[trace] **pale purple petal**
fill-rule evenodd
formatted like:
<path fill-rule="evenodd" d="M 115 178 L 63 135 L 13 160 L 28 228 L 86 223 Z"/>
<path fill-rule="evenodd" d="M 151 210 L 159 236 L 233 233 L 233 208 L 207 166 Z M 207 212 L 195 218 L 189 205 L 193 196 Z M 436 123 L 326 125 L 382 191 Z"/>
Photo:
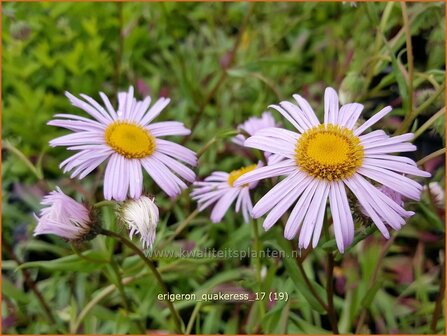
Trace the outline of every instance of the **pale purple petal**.
<path fill-rule="evenodd" d="M 276 138 L 272 138 L 265 136 L 256 135 L 249 138 L 245 141 L 244 146 L 258 149 L 272 153 L 281 155 L 287 157 L 291 159 L 295 157 L 295 147 L 296 143 L 289 142 Z"/>
<path fill-rule="evenodd" d="M 161 122 L 150 124 L 147 128 L 153 136 L 157 137 L 161 136 L 178 135 L 187 135 L 191 133 L 191 131 L 185 127 L 183 123 L 174 121 L 163 121 L 165 122 Z"/>
<path fill-rule="evenodd" d="M 306 174 L 296 171 L 290 175 L 276 185 L 268 192 L 258 201 L 253 209 L 252 213 L 254 218 L 258 218 L 262 216 L 267 212 L 271 210 L 281 199 L 285 195 L 298 186 L 299 187 L 301 182 L 306 178 Z"/>
<path fill-rule="evenodd" d="M 301 188 L 294 188 L 287 193 L 283 195 L 281 199 L 269 213 L 264 221 L 263 226 L 265 230 L 269 230 L 280 218 L 292 205 L 296 201 L 303 191 Z"/>
<path fill-rule="evenodd" d="M 101 124 L 97 123 L 93 123 L 92 121 L 85 122 L 87 121 L 73 120 L 56 119 L 49 121 L 47 124 L 51 126 L 61 127 L 75 132 L 82 131 L 98 131 L 102 132 L 105 130 L 105 126 Z"/>
<path fill-rule="evenodd" d="M 421 170 L 414 165 L 392 161 L 378 159 L 368 158 L 369 157 L 363 159 L 363 167 L 380 167 L 388 169 L 396 172 L 408 174 L 416 176 L 429 177 L 431 176 L 431 174 L 422 170 Z"/>
<path fill-rule="evenodd" d="M 67 97 L 74 106 L 79 108 L 91 115 L 93 117 L 100 122 L 104 124 L 107 124 L 111 122 L 111 118 L 103 115 L 93 107 L 89 104 L 81 100 L 70 93 L 69 92 L 65 92 L 66 97 Z"/>
<path fill-rule="evenodd" d="M 159 98 L 155 103 L 147 112 L 143 118 L 141 119 L 139 123 L 144 126 L 145 126 L 149 123 L 160 114 L 161 111 L 169 104 L 170 100 L 169 98 Z"/>
<path fill-rule="evenodd" d="M 211 214 L 211 219 L 213 223 L 217 223 L 221 221 L 221 220 L 237 196 L 238 194 L 238 190 L 236 189 L 231 189 L 221 197 L 214 207 Z"/>
<path fill-rule="evenodd" d="M 349 103 L 351 104 L 346 104 L 341 107 L 338 116 L 338 118 L 336 123 L 349 129 L 353 129 L 364 107 L 362 104 L 354 103 Z"/>
<path fill-rule="evenodd" d="M 258 168 L 239 177 L 234 183 L 235 186 L 241 186 L 247 183 L 249 183 L 263 179 L 278 176 L 287 175 L 297 170 L 296 165 L 294 161 L 290 160 L 285 160 L 281 162 L 274 165 Z"/>
<path fill-rule="evenodd" d="M 170 141 L 165 140 L 161 139 L 156 139 L 156 144 L 157 150 L 164 154 L 168 155 L 185 162 L 193 166 L 197 166 L 197 159 L 195 153 L 189 149 L 183 146 Z"/>
<path fill-rule="evenodd" d="M 99 92 L 100 96 L 101 97 L 108 112 L 114 121 L 118 119 L 118 116 L 109 99 L 103 92 Z"/>
<path fill-rule="evenodd" d="M 306 130 L 313 127 L 312 123 L 309 121 L 303 111 L 297 106 L 287 101 L 282 101 L 281 103 L 280 101 L 280 106 L 284 108 L 304 130 Z"/>
<path fill-rule="evenodd" d="M 392 111 L 392 109 L 389 105 L 381 110 L 359 127 L 358 128 L 354 130 L 354 135 L 358 136 L 364 132 L 367 129 L 376 123 L 386 115 Z"/>
<path fill-rule="evenodd" d="M 388 230 L 383 222 L 380 218 L 376 211 L 370 203 L 369 197 L 368 195 L 355 180 L 354 176 L 343 181 L 353 193 L 356 197 L 365 210 L 365 211 L 373 221 L 380 231 L 385 238 L 389 239 L 390 235 Z M 377 209 L 378 212 L 381 209 Z"/>
<path fill-rule="evenodd" d="M 303 223 L 299 237 L 298 248 L 307 248 L 311 241 L 312 236 L 315 232 L 316 235 L 315 238 L 316 242 L 318 242 L 322 227 L 326 204 L 328 194 L 329 190 L 329 182 L 322 180 L 319 181 L 314 195 L 310 204 Z"/>
<path fill-rule="evenodd" d="M 294 93 L 293 97 L 296 101 L 302 110 L 313 127 L 316 126 L 320 125 L 320 123 L 315 113 L 309 103 L 303 98 L 299 95 Z"/>
<path fill-rule="evenodd" d="M 86 131 L 84 132 L 79 132 L 66 135 L 57 138 L 50 141 L 50 146 L 54 147 L 59 146 L 67 146 L 87 144 L 104 144 L 104 136 L 100 132 L 94 131 Z"/>
<path fill-rule="evenodd" d="M 309 178 L 304 180 L 305 185 L 301 188 L 303 192 L 297 203 L 294 207 L 286 223 L 286 226 L 284 232 L 284 237 L 290 240 L 296 236 L 309 209 L 309 205 L 312 199 L 318 185 L 318 180 Z"/>
<path fill-rule="evenodd" d="M 196 177 L 195 173 L 190 169 L 178 161 L 160 152 L 156 152 L 152 155 L 159 160 L 181 177 L 190 182 L 194 181 Z"/>
<path fill-rule="evenodd" d="M 379 167 L 372 166 L 368 167 L 362 167 L 358 169 L 358 173 L 374 180 L 393 189 L 408 198 L 415 200 L 419 200 L 422 188 L 418 183 L 404 176 L 388 170 Z"/>
<path fill-rule="evenodd" d="M 141 196 L 143 187 L 143 183 L 142 168 L 139 160 L 135 159 L 130 159 L 129 161 L 128 159 L 129 165 L 129 174 L 130 178 L 129 183 L 129 196 L 134 199 L 136 199 L 140 197 Z"/>
<path fill-rule="evenodd" d="M 272 108 L 276 110 L 282 114 L 300 133 L 304 133 L 307 128 L 305 128 L 297 122 L 295 118 L 294 118 L 285 110 L 280 106 L 276 105 L 270 105 L 269 108 Z"/>
<path fill-rule="evenodd" d="M 338 96 L 334 89 L 329 87 L 325 89 L 324 98 L 324 123 L 327 124 L 335 124 L 338 117 L 339 109 L 339 105 Z"/>
<path fill-rule="evenodd" d="M 83 94 L 81 94 L 79 95 L 83 98 L 95 109 L 109 122 L 113 122 L 113 120 L 109 113 L 107 113 L 105 109 L 98 103 L 92 98 L 87 95 Z"/>
<path fill-rule="evenodd" d="M 152 157 L 141 159 L 141 163 L 147 172 L 161 189 L 172 198 L 177 197 L 186 186 L 181 180 L 170 172 L 164 164 Z"/>

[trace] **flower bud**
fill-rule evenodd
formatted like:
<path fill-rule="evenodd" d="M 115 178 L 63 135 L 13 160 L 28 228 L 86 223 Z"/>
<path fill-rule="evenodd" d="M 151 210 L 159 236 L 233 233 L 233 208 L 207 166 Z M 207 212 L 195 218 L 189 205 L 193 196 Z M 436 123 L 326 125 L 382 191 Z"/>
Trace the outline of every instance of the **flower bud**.
<path fill-rule="evenodd" d="M 57 235 L 70 241 L 79 241 L 92 239 L 96 236 L 95 223 L 93 219 L 93 213 L 83 204 L 76 201 L 63 193 L 59 187 L 56 187 L 56 190 L 51 192 L 43 198 L 41 205 L 48 206 L 40 210 L 40 217 L 34 215 L 38 222 L 34 232 L 34 236 L 44 234 L 52 234 Z"/>
<path fill-rule="evenodd" d="M 124 202 L 119 211 L 119 218 L 126 223 L 130 231 L 129 236 L 131 239 L 135 233 L 140 235 L 140 239 L 144 248 L 150 248 L 154 244 L 156 233 L 156 229 L 159 219 L 159 211 L 152 198 L 145 196 L 139 197 L 141 198 L 128 200 Z"/>
<path fill-rule="evenodd" d="M 424 186 L 424 190 L 425 190 L 429 189 L 434 201 L 438 207 L 444 207 L 445 203 L 445 194 L 443 189 L 439 184 L 438 182 L 431 182 L 427 185 L 429 186 Z"/>

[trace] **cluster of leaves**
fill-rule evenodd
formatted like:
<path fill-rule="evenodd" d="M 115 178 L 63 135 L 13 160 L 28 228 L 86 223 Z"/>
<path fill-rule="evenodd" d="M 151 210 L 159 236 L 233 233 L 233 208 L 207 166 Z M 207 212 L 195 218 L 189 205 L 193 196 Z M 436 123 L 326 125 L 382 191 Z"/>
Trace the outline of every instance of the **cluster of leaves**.
<path fill-rule="evenodd" d="M 407 6 L 414 59 L 413 93 L 408 88 L 407 44 L 401 6 L 397 3 L 361 3 L 356 7 L 334 3 L 38 3 L 30 4 L 8 3 L 3 6 L 3 88 L 3 142 L 4 154 L 2 174 L 3 212 L 2 313 L 4 333 L 140 333 L 145 330 L 173 330 L 173 323 L 168 309 L 157 297 L 160 289 L 141 261 L 129 250 L 109 238 L 99 237 L 81 247 L 82 252 L 75 251 L 58 237 L 32 238 L 35 222 L 31 213 L 38 211 L 40 197 L 59 184 L 69 194 L 92 202 L 101 199 L 101 171 L 86 178 L 81 185 L 60 172 L 57 164 L 69 155 L 64 149 L 49 149 L 48 141 L 64 132 L 45 125 L 55 113 L 74 112 L 62 92 L 85 93 L 95 98 L 100 90 L 112 96 L 132 83 L 140 96 L 169 96 L 173 101 L 161 118 L 181 121 L 195 130 L 186 145 L 198 152 L 214 137 L 217 141 L 211 144 L 201 157 L 197 172 L 200 178 L 215 170 L 229 171 L 256 160 L 255 153 L 239 148 L 222 138 L 239 123 L 254 115 L 260 115 L 268 105 L 299 92 L 321 113 L 322 91 L 328 85 L 338 88 L 343 100 L 363 102 L 367 116 L 388 103 L 394 107 L 392 117 L 379 126 L 393 133 L 401 124 L 401 120 L 412 111 L 411 104 L 420 109 L 411 126 L 416 130 L 444 107 L 445 30 L 444 5 L 439 3 L 414 3 Z M 444 243 L 444 210 L 426 192 L 420 202 L 409 205 L 418 213 L 400 232 L 388 251 L 384 251 L 385 242 L 374 233 L 341 256 L 336 256 L 334 302 L 340 332 L 417 333 L 442 332 L 445 321 L 442 313 L 434 329 L 431 324 L 439 302 Z M 273 302 L 236 302 L 179 300 L 174 304 L 191 333 L 331 333 L 329 320 L 321 304 L 311 294 L 295 261 L 287 258 L 238 259 L 194 258 L 171 259 L 161 258 L 156 262 L 172 293 L 214 293 L 288 292 L 290 300 Z M 246 250 L 253 247 L 252 226 L 243 224 L 240 217 L 230 212 L 221 224 L 211 225 L 206 212 L 189 219 L 196 207 L 186 192 L 173 203 L 164 197 L 156 198 L 162 213 L 154 249 L 166 251 L 217 249 Z M 303 266 L 311 284 L 326 304 L 326 250 L 334 251 L 334 242 L 328 236 L 317 249 L 308 254 Z M 419 159 L 445 146 L 444 117 L 437 119 L 417 140 L 419 151 L 413 155 Z M 296 246 L 280 238 L 283 229 L 279 225 L 259 237 L 261 249 L 291 252 Z M 444 183 L 443 162 L 435 159 L 426 164 L 436 182 Z M 100 215 L 105 227 L 120 231 L 112 209 L 103 208 Z M 46 315 L 37 292 L 50 304 L 50 313 Z M 372 230 L 360 227 L 359 240 L 367 237 Z M 120 294 L 120 282 L 130 303 L 127 308 Z M 266 270 L 262 281 L 256 278 L 258 265 Z M 148 190 L 159 190 L 149 181 L 145 181 Z"/>

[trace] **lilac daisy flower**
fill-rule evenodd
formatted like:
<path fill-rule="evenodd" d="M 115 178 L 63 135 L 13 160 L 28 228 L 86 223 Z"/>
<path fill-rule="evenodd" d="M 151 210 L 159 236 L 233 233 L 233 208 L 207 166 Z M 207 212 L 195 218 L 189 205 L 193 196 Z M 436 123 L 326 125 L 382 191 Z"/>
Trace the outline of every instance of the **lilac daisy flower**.
<path fill-rule="evenodd" d="M 414 137 L 411 133 L 390 137 L 382 129 L 362 134 L 392 110 L 389 106 L 384 108 L 359 127 L 356 123 L 363 109 L 363 105 L 356 103 L 345 104 L 340 109 L 337 93 L 331 88 L 326 88 L 324 100 L 324 124 L 320 123 L 308 102 L 297 94 L 293 96 L 299 106 L 286 101 L 270 106 L 278 111 L 295 127 L 298 132 L 277 128 L 262 129 L 244 142 L 246 146 L 285 156 L 285 161 L 257 169 L 242 176 L 233 184 L 237 186 L 276 176 L 287 176 L 270 190 L 253 208 L 252 215 L 257 218 L 269 212 L 263 225 L 266 230 L 270 229 L 289 208 L 293 207 L 286 224 L 284 235 L 287 240 L 299 235 L 298 248 L 307 248 L 311 242 L 313 247 L 317 246 L 322 228 L 326 205 L 328 198 L 330 206 L 338 249 L 342 252 L 351 244 L 354 236 L 354 224 L 348 201 L 346 187 L 353 193 L 374 223 L 385 237 L 389 239 L 389 233 L 385 223 L 397 230 L 405 223 L 405 218 L 414 215 L 377 188 L 373 183 L 382 184 L 410 199 L 419 200 L 422 188 L 419 184 L 404 175 L 430 177 L 429 173 L 418 169 L 414 161 L 406 157 L 390 155 L 394 152 L 407 152 L 416 150 L 415 146 L 408 142 Z"/>
<path fill-rule="evenodd" d="M 35 216 L 38 222 L 34 232 L 34 236 L 44 234 L 54 234 L 69 240 L 74 241 L 86 239 L 92 229 L 93 223 L 90 212 L 86 206 L 76 201 L 63 193 L 59 187 L 56 187 L 56 190 L 51 192 L 43 198 L 41 204 L 46 207 L 40 210 L 40 217 Z"/>
<path fill-rule="evenodd" d="M 245 222 L 248 223 L 250 219 L 250 214 L 253 207 L 250 195 L 250 190 L 256 187 L 257 182 L 248 183 L 236 187 L 234 183 L 240 176 L 256 169 L 258 165 L 254 164 L 233 171 L 229 173 L 220 171 L 214 172 L 203 181 L 197 181 L 193 183 L 194 189 L 191 194 L 193 200 L 198 201 L 198 210 L 201 211 L 213 204 L 215 204 L 211 214 L 211 219 L 213 223 L 220 222 L 232 203 L 236 200 L 236 212 L 242 211 Z"/>
<path fill-rule="evenodd" d="M 258 131 L 265 128 L 278 127 L 278 125 L 270 112 L 264 112 L 261 117 L 252 117 L 247 120 L 242 124 L 238 125 L 237 129 L 246 133 L 251 136 L 255 135 Z M 268 165 L 279 162 L 283 159 L 283 156 L 274 154 L 268 152 L 264 152 L 265 157 L 267 160 Z M 245 134 L 239 134 L 232 138 L 232 142 L 238 145 L 243 146 L 246 139 Z"/>
<path fill-rule="evenodd" d="M 105 108 L 89 96 L 81 94 L 85 101 L 79 99 L 66 91 L 66 95 L 73 105 L 83 110 L 91 116 L 94 120 L 71 114 L 57 114 L 58 119 L 52 120 L 47 124 L 68 129 L 74 132 L 50 141 L 50 146 L 68 146 L 68 150 L 79 151 L 62 163 L 59 167 L 64 168 L 64 172 L 73 170 L 71 177 L 82 179 L 102 163 L 108 159 L 104 181 L 104 197 L 108 200 L 114 199 L 121 202 L 126 199 L 127 194 L 134 199 L 142 195 L 143 182 L 142 167 L 147 172 L 163 191 L 171 197 L 175 197 L 188 186 L 178 177 L 190 182 L 195 181 L 195 173 L 179 161 L 195 166 L 197 162 L 196 156 L 194 152 L 178 144 L 158 138 L 164 136 L 189 134 L 190 130 L 184 127 L 183 123 L 174 121 L 167 121 L 151 123 L 169 103 L 170 99 L 166 98 L 160 98 L 149 108 L 152 99 L 148 96 L 142 101 L 137 101 L 134 97 L 134 90 L 131 86 L 128 93 L 122 92 L 118 94 L 118 108 L 116 112 L 106 95 L 100 92 Z"/>

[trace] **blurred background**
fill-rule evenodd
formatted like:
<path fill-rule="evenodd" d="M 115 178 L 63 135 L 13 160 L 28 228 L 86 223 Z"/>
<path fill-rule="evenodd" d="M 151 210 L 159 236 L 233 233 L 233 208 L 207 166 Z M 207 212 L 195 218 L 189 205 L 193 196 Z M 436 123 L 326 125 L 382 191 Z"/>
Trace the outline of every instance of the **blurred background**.
<path fill-rule="evenodd" d="M 271 105 L 298 93 L 307 99 L 321 117 L 323 88 L 330 85 L 338 91 L 343 103 L 356 101 L 365 105 L 364 119 L 388 104 L 394 108 L 392 114 L 378 126 L 392 133 L 398 129 L 412 102 L 419 114 L 412 125 L 413 132 L 445 108 L 445 4 L 420 2 L 406 4 L 409 21 L 405 26 L 400 3 L 9 3 L 2 5 L 2 305 L 3 333 L 17 334 L 56 333 L 135 333 L 172 330 L 168 309 L 155 297 L 159 290 L 149 276 L 141 275 L 141 263 L 131 252 L 107 238 L 98 238 L 80 247 L 87 257 L 77 255 L 69 244 L 54 236 L 33 237 L 34 213 L 38 211 L 41 197 L 57 185 L 79 200 L 94 202 L 102 198 L 101 169 L 79 182 L 62 173 L 57 165 L 70 155 L 64 148 L 49 148 L 48 140 L 68 132 L 45 124 L 57 113 L 83 114 L 69 104 L 63 92 L 84 93 L 97 99 L 102 90 L 116 103 L 116 93 L 133 85 L 139 97 L 171 97 L 171 103 L 157 120 L 179 120 L 194 131 L 184 145 L 198 152 L 214 136 L 231 130 L 251 116 L 259 116 Z M 335 278 L 336 307 L 340 332 L 385 333 L 442 333 L 445 322 L 442 299 L 444 295 L 444 198 L 440 192 L 424 192 L 421 202 L 408 204 L 417 213 L 396 236 L 390 247 L 376 232 L 337 259 Z M 191 320 L 191 333 L 332 333 L 326 315 L 310 307 L 280 259 L 262 259 L 265 277 L 262 289 L 291 293 L 290 301 L 269 302 L 264 313 L 257 302 L 208 302 L 198 306 L 196 301 L 175 302 L 186 325 Z M 226 259 L 160 260 L 159 267 L 173 293 L 211 292 L 252 293 L 255 289 L 252 260 Z M 230 212 L 221 224 L 211 225 L 206 211 L 189 222 L 189 226 L 164 249 L 247 248 L 251 246 L 251 231 L 239 216 Z M 222 137 L 205 152 L 196 171 L 200 179 L 216 170 L 230 171 L 257 159 L 254 153 L 238 147 Z M 147 178 L 145 188 L 155 195 L 162 214 L 156 244 L 163 242 L 196 207 L 186 191 L 174 204 Z M 415 142 L 419 151 L 408 154 L 417 161 L 445 147 L 445 119 L 443 115 L 431 123 Z M 310 253 L 303 266 L 313 281 L 324 285 L 324 250 L 317 249 Z M 131 309 L 124 309 L 113 283 L 117 281 L 107 260 L 113 255 L 118 262 L 123 279 L 129 279 L 125 290 L 131 301 Z M 444 155 L 424 160 L 424 167 L 433 174 L 425 183 L 437 182 L 439 191 L 444 189 Z M 413 93 L 408 89 L 407 33 L 411 35 L 414 68 Z M 272 237 L 282 230 L 276 227 L 260 236 L 264 249 L 275 249 Z M 113 212 L 106 208 L 100 213 L 107 225 L 115 227 Z"/>

